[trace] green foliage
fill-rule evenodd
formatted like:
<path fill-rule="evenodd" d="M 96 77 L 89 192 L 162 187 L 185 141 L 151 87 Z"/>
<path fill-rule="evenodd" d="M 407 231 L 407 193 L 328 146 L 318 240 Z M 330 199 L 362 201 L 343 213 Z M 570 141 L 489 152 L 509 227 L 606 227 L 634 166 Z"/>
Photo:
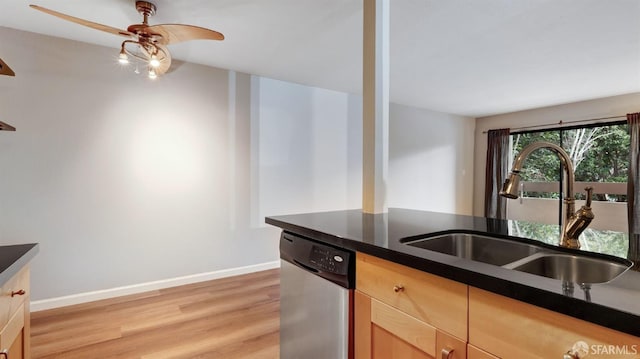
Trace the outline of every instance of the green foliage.
<path fill-rule="evenodd" d="M 611 231 L 600 231 L 587 228 L 582 234 L 580 238 L 582 247 L 583 250 L 611 255 L 619 257 L 626 258 L 628 254 L 628 236 L 626 233 Z"/>
<path fill-rule="evenodd" d="M 558 245 L 559 241 L 560 226 L 558 225 L 545 224 L 521 221 L 510 221 L 510 233 L 515 236 L 530 239 L 537 240 L 547 244 Z"/>
<path fill-rule="evenodd" d="M 629 142 L 630 140 L 626 125 L 613 126 L 601 127 L 602 135 L 594 139 L 592 148 L 589 153 L 576 169 L 576 181 L 582 181 L 605 182 L 627 182 L 627 174 L 629 150 Z"/>
<path fill-rule="evenodd" d="M 580 237 L 581 249 L 587 251 L 607 254 L 619 257 L 626 258 L 628 253 L 628 235 L 625 233 L 587 228 Z M 536 240 L 547 244 L 558 245 L 560 237 L 560 225 L 543 224 L 523 221 L 510 221 L 510 233 L 515 236 Z"/>
<path fill-rule="evenodd" d="M 575 179 L 579 182 L 603 182 L 626 183 L 629 159 L 630 138 L 626 124 L 619 125 L 519 134 L 512 135 L 512 153 L 513 159 L 525 147 L 533 142 L 544 141 L 559 145 L 569 154 L 574 165 Z M 562 169 L 558 156 L 549 150 L 541 149 L 531 154 L 524 165 L 521 175 L 523 181 L 558 182 L 558 192 L 546 193 L 525 192 L 523 196 L 541 198 L 560 198 Z M 581 236 L 581 242 L 584 250 L 626 257 L 628 249 L 628 239 L 625 233 L 610 231 L 598 231 L 587 228 Z M 535 223 L 516 221 L 511 228 L 513 235 L 539 240 L 546 243 L 557 245 L 559 240 L 559 225 L 542 225 Z M 626 202 L 626 195 L 606 194 L 596 194 L 592 200 Z M 581 199 L 579 193 L 576 199 Z"/>
<path fill-rule="evenodd" d="M 553 143 L 562 147 L 570 154 L 574 168 L 576 181 L 585 182 L 603 182 L 626 183 L 627 177 L 630 139 L 626 125 L 614 125 L 591 128 L 547 131 L 512 135 L 512 153 L 514 157 L 525 147 L 533 142 L 544 141 Z M 541 149 L 532 153 L 526 161 L 521 175 L 523 181 L 537 181 L 552 182 L 557 181 L 560 191 L 560 180 L 562 171 L 558 157 L 551 150 Z M 527 197 L 548 198 L 559 198 L 559 191 L 551 193 L 525 193 Z M 626 201 L 626 196 L 622 195 L 595 196 L 594 200 L 612 200 L 622 202 Z"/>
<path fill-rule="evenodd" d="M 522 181 L 546 182 L 560 181 L 561 171 L 559 158 L 551 151 L 547 149 L 540 149 L 530 154 L 524 164 L 521 174 Z M 542 141 L 559 144 L 560 135 L 560 131 L 550 131 L 546 132 L 541 132 L 512 135 L 513 151 L 512 156 L 515 157 L 524 148 L 532 143 Z M 534 193 L 528 192 L 524 195 L 528 197 L 547 198 L 559 198 L 559 192 L 545 193 Z"/>

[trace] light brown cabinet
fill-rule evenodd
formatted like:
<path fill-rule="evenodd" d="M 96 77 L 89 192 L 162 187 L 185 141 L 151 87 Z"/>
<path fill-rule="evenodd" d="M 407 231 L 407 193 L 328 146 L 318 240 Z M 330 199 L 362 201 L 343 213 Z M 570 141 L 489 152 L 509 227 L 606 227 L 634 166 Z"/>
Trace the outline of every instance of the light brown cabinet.
<path fill-rule="evenodd" d="M 587 344 L 587 357 L 592 358 L 609 358 L 613 357 L 632 358 L 640 358 L 640 338 L 623 333 L 555 312 L 476 288 L 470 287 L 469 296 L 469 343 L 500 358 L 560 358 L 578 342 Z"/>
<path fill-rule="evenodd" d="M 488 353 L 468 343 L 467 348 L 467 359 L 501 359 Z"/>
<path fill-rule="evenodd" d="M 356 266 L 355 320 L 355 359 L 381 358 L 440 359 L 466 359 L 467 319 L 467 286 L 358 252 Z"/>
<path fill-rule="evenodd" d="M 5 351 L 10 359 L 30 359 L 30 326 L 29 297 L 30 290 L 29 283 L 29 267 L 24 267 L 20 272 L 6 282 L 2 287 L 0 291 L 0 333 L 0 352 Z"/>
<path fill-rule="evenodd" d="M 356 253 L 356 286 L 354 310 L 355 332 L 355 359 L 383 358 L 437 358 L 457 359 L 562 358 L 578 341 L 587 344 L 588 358 L 604 358 L 619 357 L 640 359 L 640 338 L 555 312 L 443 278 L 362 253 Z"/>

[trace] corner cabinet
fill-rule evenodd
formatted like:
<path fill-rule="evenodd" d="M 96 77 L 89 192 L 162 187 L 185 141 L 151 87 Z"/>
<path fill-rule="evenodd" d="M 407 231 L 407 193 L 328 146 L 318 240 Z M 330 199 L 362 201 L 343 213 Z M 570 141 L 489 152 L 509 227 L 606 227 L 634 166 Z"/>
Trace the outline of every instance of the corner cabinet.
<path fill-rule="evenodd" d="M 0 342 L 0 359 L 30 359 L 30 326 L 29 295 L 30 291 L 29 282 L 29 267 L 25 266 L 16 275 L 11 278 L 1 287 L 0 300 Z"/>
<path fill-rule="evenodd" d="M 385 260 L 358 252 L 356 258 L 356 288 L 354 303 L 354 343 L 356 359 L 395 358 L 424 359 L 486 359 L 535 358 L 540 359 L 585 358 L 640 358 L 640 338 L 542 308 L 466 285 Z M 586 346 L 587 355 L 564 355 L 579 342 Z"/>
<path fill-rule="evenodd" d="M 356 289 L 354 303 L 355 337 L 354 335 L 355 359 L 383 358 L 436 359 L 466 359 L 468 291 L 468 286 L 361 253 L 357 253 L 356 266 Z"/>

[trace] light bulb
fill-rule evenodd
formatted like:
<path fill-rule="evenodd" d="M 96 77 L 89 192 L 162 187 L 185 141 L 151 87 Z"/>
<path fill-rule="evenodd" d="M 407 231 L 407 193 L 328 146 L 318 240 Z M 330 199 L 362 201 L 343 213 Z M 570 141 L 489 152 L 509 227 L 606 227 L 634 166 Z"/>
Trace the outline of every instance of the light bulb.
<path fill-rule="evenodd" d="M 152 54 L 149 61 L 149 65 L 154 68 L 156 68 L 160 66 L 160 62 L 155 54 Z"/>
<path fill-rule="evenodd" d="M 128 57 L 123 48 L 120 53 L 118 61 L 119 63 L 124 65 L 129 64 L 129 62 Z"/>
<path fill-rule="evenodd" d="M 150 68 L 148 72 L 148 75 L 149 79 L 155 79 L 157 78 L 157 74 L 155 70 L 156 69 Z"/>

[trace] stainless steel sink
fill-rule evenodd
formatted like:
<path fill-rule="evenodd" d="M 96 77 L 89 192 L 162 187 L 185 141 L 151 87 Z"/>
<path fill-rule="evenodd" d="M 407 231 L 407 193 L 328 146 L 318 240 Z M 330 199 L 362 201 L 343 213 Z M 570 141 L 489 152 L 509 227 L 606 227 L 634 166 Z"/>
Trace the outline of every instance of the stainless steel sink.
<path fill-rule="evenodd" d="M 625 259 L 603 256 L 602 257 L 567 253 L 540 245 L 531 244 L 518 241 L 468 233 L 449 233 L 440 235 L 421 238 L 414 238 L 401 241 L 407 245 L 425 249 L 461 258 L 490 264 L 513 270 L 564 281 L 579 283 L 602 283 L 611 281 L 631 267 L 633 263 Z"/>
<path fill-rule="evenodd" d="M 565 281 L 579 283 L 602 283 L 611 281 L 631 267 L 632 263 L 623 259 L 618 261 L 567 254 L 543 254 L 541 253 L 530 257 L 512 265 L 504 266 L 515 270 L 532 274 Z"/>
<path fill-rule="evenodd" d="M 470 260 L 487 263 L 500 266 L 513 262 L 536 253 L 540 252 L 542 248 L 532 245 L 511 240 L 506 240 L 493 237 L 464 233 L 452 233 L 412 240 L 403 243 L 412 246 L 422 248 Z"/>

